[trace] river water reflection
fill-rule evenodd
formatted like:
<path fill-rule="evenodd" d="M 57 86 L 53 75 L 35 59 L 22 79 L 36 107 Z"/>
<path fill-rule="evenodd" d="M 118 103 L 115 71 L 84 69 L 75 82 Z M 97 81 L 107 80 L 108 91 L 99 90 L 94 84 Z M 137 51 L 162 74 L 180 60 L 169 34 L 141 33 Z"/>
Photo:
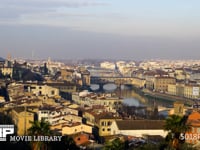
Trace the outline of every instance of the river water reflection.
<path fill-rule="evenodd" d="M 154 105 L 165 107 L 172 107 L 173 103 L 172 101 L 162 100 L 157 99 L 153 98 L 150 98 L 143 95 L 142 96 L 137 93 L 132 89 L 126 86 L 121 86 L 120 90 L 115 84 L 107 84 L 102 88 L 104 88 L 104 92 L 114 93 L 118 96 L 124 99 L 124 104 L 126 104 L 130 106 L 137 106 L 135 107 L 145 106 L 150 108 L 156 106 Z M 91 85 L 91 88 L 98 89 L 98 85 Z M 164 112 L 160 112 L 160 114 L 164 114 L 166 117 L 167 113 L 166 111 L 162 111 Z"/>
<path fill-rule="evenodd" d="M 126 86 L 121 86 L 121 89 L 117 88 L 118 87 L 114 84 L 107 84 L 102 88 L 104 88 L 104 92 L 114 93 L 118 96 L 124 99 L 124 103 L 129 105 L 132 106 L 151 106 L 155 105 L 155 104 L 159 106 L 168 107 L 173 105 L 173 102 L 171 101 L 164 100 L 160 100 L 152 98 L 146 97 L 147 96 L 142 96 L 137 93 L 132 89 Z M 91 89 L 98 89 L 98 85 L 91 85 Z"/>

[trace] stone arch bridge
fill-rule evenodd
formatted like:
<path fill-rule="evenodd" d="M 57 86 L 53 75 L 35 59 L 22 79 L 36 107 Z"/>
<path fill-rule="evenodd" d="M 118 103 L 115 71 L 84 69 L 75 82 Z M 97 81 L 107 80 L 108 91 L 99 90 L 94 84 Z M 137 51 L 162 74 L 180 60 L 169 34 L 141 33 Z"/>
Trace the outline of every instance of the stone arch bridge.
<path fill-rule="evenodd" d="M 140 87 L 144 87 L 145 81 L 144 79 L 141 79 L 133 77 L 101 77 L 91 76 L 90 81 L 91 84 L 97 84 L 99 85 L 99 89 L 103 89 L 103 86 L 106 84 L 112 83 L 117 85 L 117 87 L 120 87 L 122 85 L 128 85 Z"/>

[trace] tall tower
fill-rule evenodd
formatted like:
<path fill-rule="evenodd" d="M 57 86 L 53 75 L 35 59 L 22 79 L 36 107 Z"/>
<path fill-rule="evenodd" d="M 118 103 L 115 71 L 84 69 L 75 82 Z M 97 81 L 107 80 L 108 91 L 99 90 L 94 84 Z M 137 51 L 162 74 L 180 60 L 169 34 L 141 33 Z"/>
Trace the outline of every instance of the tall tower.
<path fill-rule="evenodd" d="M 12 54 L 8 53 L 7 58 L 8 61 L 11 61 L 11 55 Z"/>

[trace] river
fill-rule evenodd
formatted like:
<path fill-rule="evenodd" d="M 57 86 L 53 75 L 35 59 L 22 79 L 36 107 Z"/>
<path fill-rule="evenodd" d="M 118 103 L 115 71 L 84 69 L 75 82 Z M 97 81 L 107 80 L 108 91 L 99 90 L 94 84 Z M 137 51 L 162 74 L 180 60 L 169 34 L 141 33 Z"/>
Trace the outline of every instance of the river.
<path fill-rule="evenodd" d="M 107 84 L 103 86 L 105 94 L 106 93 L 114 93 L 118 96 L 124 99 L 124 103 L 125 103 L 131 106 L 152 106 L 156 104 L 159 106 L 168 107 L 173 105 L 173 102 L 171 101 L 155 99 L 146 97 L 146 96 L 138 94 L 137 92 L 130 88 L 126 86 L 121 86 L 121 89 L 117 88 L 118 87 L 114 84 Z M 97 89 L 98 89 L 98 85 L 92 84 L 91 87 L 94 91 Z"/>
<path fill-rule="evenodd" d="M 118 96 L 124 99 L 124 104 L 126 104 L 130 106 L 134 106 L 138 107 L 143 106 L 148 107 L 150 108 L 156 106 L 154 105 L 165 107 L 171 107 L 173 106 L 173 102 L 171 101 L 163 100 L 152 98 L 146 97 L 145 95 L 141 95 L 139 94 L 131 88 L 130 88 L 126 86 L 121 86 L 120 90 L 115 84 L 107 84 L 102 88 L 104 88 L 104 92 L 109 93 L 107 92 L 114 93 Z M 92 83 L 91 88 L 92 90 L 98 89 L 98 85 L 93 85 Z M 159 113 L 162 114 L 167 115 L 167 112 L 165 111 Z"/>

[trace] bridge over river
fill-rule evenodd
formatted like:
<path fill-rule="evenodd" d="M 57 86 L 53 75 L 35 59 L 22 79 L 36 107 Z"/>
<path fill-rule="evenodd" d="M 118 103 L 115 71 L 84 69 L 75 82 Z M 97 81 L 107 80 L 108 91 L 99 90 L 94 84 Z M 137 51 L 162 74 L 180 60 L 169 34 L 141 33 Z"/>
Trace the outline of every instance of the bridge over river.
<path fill-rule="evenodd" d="M 140 87 L 144 87 L 145 83 L 145 80 L 143 79 L 141 79 L 133 77 L 105 77 L 91 76 L 90 81 L 91 84 L 98 84 L 99 86 L 100 91 L 102 88 L 103 90 L 103 86 L 106 84 L 112 83 L 117 85 L 117 87 L 120 87 L 122 85 L 126 85 Z"/>

